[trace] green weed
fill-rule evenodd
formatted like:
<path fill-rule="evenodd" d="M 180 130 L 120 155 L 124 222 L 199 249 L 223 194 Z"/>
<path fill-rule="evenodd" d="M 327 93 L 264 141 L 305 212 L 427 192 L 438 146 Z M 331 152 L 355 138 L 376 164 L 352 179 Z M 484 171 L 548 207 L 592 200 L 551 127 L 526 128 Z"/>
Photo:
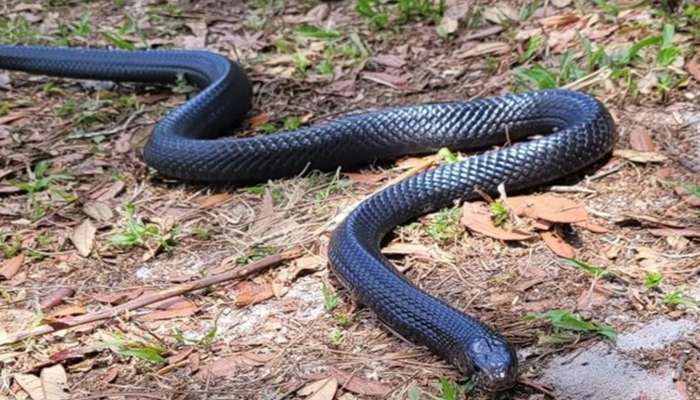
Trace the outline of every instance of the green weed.
<path fill-rule="evenodd" d="M 679 287 L 670 292 L 664 296 L 663 301 L 664 304 L 674 306 L 680 305 L 684 305 L 690 307 L 695 307 L 695 300 L 686 294 L 686 287 Z"/>
<path fill-rule="evenodd" d="M 124 223 L 112 235 L 110 240 L 112 244 L 118 247 L 128 249 L 136 247 L 144 247 L 153 241 L 157 247 L 167 251 L 173 248 L 176 244 L 181 229 L 180 225 L 176 225 L 168 232 L 162 232 L 160 227 L 154 224 L 147 224 L 136 214 L 136 208 L 133 204 L 129 204 L 125 207 L 126 217 Z"/>
<path fill-rule="evenodd" d="M 134 340 L 120 334 L 114 334 L 104 340 L 104 344 L 118 354 L 123 356 L 132 357 L 154 364 L 162 364 L 166 361 L 163 355 L 165 353 L 166 349 L 159 345 L 154 343 L 150 343 L 140 339 Z"/>
<path fill-rule="evenodd" d="M 644 278 L 644 285 L 646 288 L 651 289 L 659 287 L 662 282 L 663 282 L 664 278 L 664 276 L 659 272 L 647 272 Z"/>
<path fill-rule="evenodd" d="M 336 294 L 329 288 L 323 284 L 322 288 L 322 292 L 324 299 L 324 307 L 327 312 L 333 311 L 338 305 L 338 298 Z"/>
<path fill-rule="evenodd" d="M 567 264 L 593 275 L 594 279 L 598 279 L 612 275 L 613 274 L 606 269 L 607 268 L 594 265 L 581 260 L 573 259 L 566 259 Z"/>
<path fill-rule="evenodd" d="M 350 315 L 343 313 L 339 313 L 334 316 L 336 323 L 336 324 L 342 327 L 346 327 L 352 324 L 352 318 Z"/>
<path fill-rule="evenodd" d="M 453 207 L 444 209 L 436 213 L 428 227 L 427 233 L 435 240 L 442 241 L 452 240 L 457 238 L 463 234 L 463 229 L 459 223 L 459 221 L 461 214 L 461 207 Z"/>
<path fill-rule="evenodd" d="M 19 189 L 30 194 L 34 194 L 43 191 L 47 189 L 56 182 L 67 181 L 74 179 L 72 176 L 65 174 L 49 174 L 49 169 L 50 165 L 47 161 L 43 160 L 34 165 L 33 176 L 31 180 L 26 182 L 14 182 L 13 185 Z"/>
<path fill-rule="evenodd" d="M 605 324 L 598 324 L 583 320 L 581 316 L 566 310 L 558 309 L 554 309 L 543 313 L 531 314 L 527 317 L 530 319 L 544 319 L 549 320 L 556 333 L 560 330 L 579 332 L 586 332 L 598 334 L 614 341 L 617 335 L 613 327 Z"/>
<path fill-rule="evenodd" d="M 490 204 L 490 208 L 491 216 L 494 225 L 498 227 L 501 226 L 507 222 L 509 218 L 509 213 L 507 207 L 503 203 L 499 201 L 495 201 Z"/>
<path fill-rule="evenodd" d="M 328 40 L 340 38 L 341 34 L 337 30 L 329 28 L 320 28 L 316 26 L 312 25 L 303 25 L 295 28 L 295 33 L 301 37 L 319 39 L 323 39 Z"/>
<path fill-rule="evenodd" d="M 334 331 L 330 333 L 329 338 L 330 342 L 333 347 L 339 347 L 343 343 L 345 338 L 342 332 L 335 330 Z"/>
<path fill-rule="evenodd" d="M 452 164 L 461 161 L 461 159 L 458 154 L 453 153 L 450 149 L 446 148 L 442 148 L 438 151 L 437 155 L 438 159 L 446 163 L 447 164 Z"/>

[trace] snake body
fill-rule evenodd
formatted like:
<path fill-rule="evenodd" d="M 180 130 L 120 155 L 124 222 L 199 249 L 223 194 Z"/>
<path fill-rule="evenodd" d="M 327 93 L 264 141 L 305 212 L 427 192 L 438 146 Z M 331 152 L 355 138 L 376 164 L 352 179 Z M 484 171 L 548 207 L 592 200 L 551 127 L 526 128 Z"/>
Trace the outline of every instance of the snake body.
<path fill-rule="evenodd" d="M 464 149 L 483 148 L 535 135 L 539 137 L 433 169 L 387 188 L 365 200 L 334 230 L 328 252 L 331 267 L 341 282 L 395 332 L 416 343 L 425 345 L 465 374 L 473 374 L 479 386 L 488 390 L 501 390 L 512 386 L 517 378 L 517 357 L 508 342 L 485 324 L 417 288 L 391 265 L 380 251 L 380 240 L 395 226 L 424 213 L 477 197 L 477 189 L 494 194 L 501 183 L 510 192 L 541 184 L 568 175 L 602 158 L 613 146 L 617 136 L 611 116 L 601 103 L 587 94 L 564 90 L 546 90 L 470 101 L 416 105 L 350 115 L 293 131 L 248 138 L 216 138 L 241 122 L 251 107 L 252 86 L 239 65 L 211 52 L 178 50 L 156 51 L 131 51 L 23 46 L 0 46 L 0 68 L 73 78 L 168 83 L 183 75 L 202 90 L 180 107 L 169 113 L 156 125 L 144 151 L 145 162 L 166 176 L 192 181 L 240 183 L 289 176 L 310 168 L 326 170 L 410 154 L 433 152 L 441 148 Z"/>

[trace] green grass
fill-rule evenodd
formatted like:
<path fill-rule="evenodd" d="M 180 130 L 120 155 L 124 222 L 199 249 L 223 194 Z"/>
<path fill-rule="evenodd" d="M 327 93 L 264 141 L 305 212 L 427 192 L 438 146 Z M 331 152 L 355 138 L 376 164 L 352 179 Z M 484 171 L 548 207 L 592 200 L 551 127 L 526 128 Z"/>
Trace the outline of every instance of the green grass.
<path fill-rule="evenodd" d="M 342 327 L 346 327 L 351 325 L 352 323 L 352 318 L 350 315 L 343 313 L 339 313 L 334 316 L 336 323 L 336 324 Z"/>
<path fill-rule="evenodd" d="M 433 239 L 440 241 L 455 240 L 463 234 L 464 230 L 459 223 L 459 220 L 461 216 L 461 207 L 454 207 L 441 210 L 434 215 L 428 227 L 427 232 Z"/>
<path fill-rule="evenodd" d="M 329 339 L 331 346 L 335 347 L 339 347 L 344 342 L 345 338 L 344 334 L 337 330 L 333 330 L 329 335 Z"/>
<path fill-rule="evenodd" d="M 167 350 L 158 344 L 157 344 L 138 339 L 139 340 L 130 339 L 121 334 L 113 334 L 106 338 L 104 342 L 105 345 L 116 353 L 123 356 L 135 358 L 153 364 L 162 364 L 166 361 L 163 355 Z"/>
<path fill-rule="evenodd" d="M 578 269 L 590 274 L 595 278 L 598 279 L 612 275 L 613 274 L 604 267 L 597 266 L 586 262 L 581 260 L 573 259 L 566 259 L 566 263 Z"/>
<path fill-rule="evenodd" d="M 115 229 L 111 236 L 110 240 L 113 245 L 121 248 L 128 249 L 139 247 L 146 247 L 150 244 L 154 244 L 157 248 L 161 248 L 167 251 L 171 249 L 176 245 L 178 237 L 180 233 L 180 226 L 176 225 L 168 232 L 162 232 L 160 227 L 154 224 L 146 224 L 137 214 L 136 207 L 132 204 L 128 204 L 125 208 L 125 219 L 121 226 Z"/>
<path fill-rule="evenodd" d="M 47 189 L 57 182 L 73 180 L 74 179 L 71 175 L 63 174 L 50 174 L 49 171 L 50 166 L 49 162 L 42 160 L 37 163 L 34 168 L 31 180 L 24 182 L 16 181 L 12 184 L 19 189 L 31 195 L 43 191 Z"/>
<path fill-rule="evenodd" d="M 603 324 L 598 324 L 584 320 L 580 315 L 571 312 L 567 310 L 558 309 L 554 309 L 543 313 L 531 314 L 527 317 L 530 319 L 547 319 L 555 330 L 554 334 L 558 334 L 562 331 L 567 331 L 587 333 L 595 333 L 611 340 L 615 340 L 617 335 L 613 327 Z"/>
<path fill-rule="evenodd" d="M 10 103 L 6 101 L 0 101 L 0 117 L 8 115 L 11 108 L 10 105 Z"/>
<path fill-rule="evenodd" d="M 367 20 L 371 28 L 378 30 L 389 28 L 392 17 L 397 23 L 402 24 L 412 21 L 423 20 L 429 20 L 434 22 L 438 22 L 444 13 L 446 6 L 446 0 L 399 0 L 394 4 L 390 4 L 380 0 L 357 0 L 355 8 L 356 12 Z"/>
<path fill-rule="evenodd" d="M 668 293 L 664 296 L 663 301 L 664 304 L 672 306 L 683 305 L 690 307 L 696 307 L 696 301 L 686 294 L 686 287 L 679 287 Z"/>
<path fill-rule="evenodd" d="M 447 148 L 442 148 L 438 151 L 437 155 L 438 159 L 443 162 L 447 164 L 452 164 L 461 161 L 461 157 Z"/>
<path fill-rule="evenodd" d="M 504 225 L 508 221 L 509 217 L 509 213 L 507 208 L 501 201 L 496 201 L 492 203 L 491 202 L 490 207 L 491 217 L 494 225 L 498 227 Z"/>
<path fill-rule="evenodd" d="M 644 278 L 644 286 L 649 289 L 657 288 L 658 287 L 663 283 L 664 277 L 660 272 L 647 272 Z"/>
<path fill-rule="evenodd" d="M 338 306 L 339 300 L 337 296 L 331 289 L 324 285 L 322 287 L 322 292 L 324 300 L 324 309 L 328 312 L 332 312 Z"/>

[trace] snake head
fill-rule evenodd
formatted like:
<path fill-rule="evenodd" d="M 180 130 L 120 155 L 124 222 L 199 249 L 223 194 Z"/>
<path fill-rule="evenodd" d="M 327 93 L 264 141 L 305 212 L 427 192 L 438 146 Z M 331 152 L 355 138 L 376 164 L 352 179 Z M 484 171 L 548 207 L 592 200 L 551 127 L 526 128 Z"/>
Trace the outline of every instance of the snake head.
<path fill-rule="evenodd" d="M 471 360 L 475 383 L 482 389 L 489 391 L 501 391 L 512 387 L 515 383 L 517 379 L 517 366 L 518 368 L 517 356 L 512 348 L 505 339 L 494 336 L 480 336 L 470 340 L 467 345 L 466 354 Z"/>

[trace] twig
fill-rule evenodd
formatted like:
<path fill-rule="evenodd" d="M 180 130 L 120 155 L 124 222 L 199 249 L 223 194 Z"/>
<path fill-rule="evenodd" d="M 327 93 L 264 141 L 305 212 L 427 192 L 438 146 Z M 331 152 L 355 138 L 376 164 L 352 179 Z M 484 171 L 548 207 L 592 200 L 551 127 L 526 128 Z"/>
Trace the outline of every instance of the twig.
<path fill-rule="evenodd" d="M 297 258 L 303 253 L 299 248 L 266 257 L 243 267 L 211 276 L 191 282 L 183 283 L 164 290 L 142 296 L 126 303 L 94 313 L 72 318 L 66 318 L 56 321 L 50 325 L 42 325 L 23 332 L 8 336 L 0 340 L 0 346 L 15 343 L 22 340 L 60 331 L 95 322 L 113 318 L 121 314 L 173 297 L 232 280 L 241 278 L 264 270 L 285 261 Z"/>

